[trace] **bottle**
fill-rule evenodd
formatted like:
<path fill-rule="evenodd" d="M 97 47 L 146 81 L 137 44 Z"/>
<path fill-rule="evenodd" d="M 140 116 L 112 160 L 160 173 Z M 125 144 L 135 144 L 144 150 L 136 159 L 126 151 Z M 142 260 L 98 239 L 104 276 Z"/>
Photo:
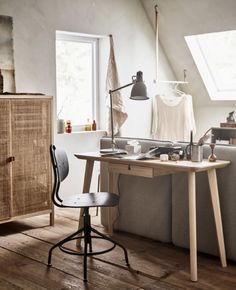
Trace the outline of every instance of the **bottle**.
<path fill-rule="evenodd" d="M 65 132 L 67 133 L 71 133 L 72 131 L 71 121 L 69 120 L 67 120 L 66 123 Z"/>
<path fill-rule="evenodd" d="M 0 71 L 0 94 L 4 93 L 3 92 L 3 76 L 1 72 L 1 68 Z"/>
<path fill-rule="evenodd" d="M 57 133 L 59 134 L 63 134 L 65 130 L 65 123 L 63 119 L 58 119 L 57 122 Z"/>
<path fill-rule="evenodd" d="M 96 131 L 96 123 L 94 119 L 92 125 L 92 130 L 95 131 Z"/>
<path fill-rule="evenodd" d="M 85 131 L 91 131 L 91 126 L 92 128 L 90 121 L 88 117 L 87 122 L 87 124 L 85 126 Z"/>

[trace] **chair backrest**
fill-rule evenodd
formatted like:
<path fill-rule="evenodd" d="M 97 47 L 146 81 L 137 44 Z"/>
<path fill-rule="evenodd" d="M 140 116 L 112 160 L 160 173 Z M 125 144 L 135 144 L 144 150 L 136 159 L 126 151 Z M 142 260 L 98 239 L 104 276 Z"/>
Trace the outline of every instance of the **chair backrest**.
<path fill-rule="evenodd" d="M 50 145 L 50 152 L 51 158 L 54 174 L 54 183 L 52 195 L 52 199 L 54 203 L 58 206 L 60 206 L 59 202 L 58 201 L 62 202 L 62 200 L 59 196 L 59 193 L 60 183 L 65 180 L 65 179 L 68 175 L 69 171 L 69 165 L 67 155 L 65 151 L 61 149 L 57 149 L 54 145 Z"/>

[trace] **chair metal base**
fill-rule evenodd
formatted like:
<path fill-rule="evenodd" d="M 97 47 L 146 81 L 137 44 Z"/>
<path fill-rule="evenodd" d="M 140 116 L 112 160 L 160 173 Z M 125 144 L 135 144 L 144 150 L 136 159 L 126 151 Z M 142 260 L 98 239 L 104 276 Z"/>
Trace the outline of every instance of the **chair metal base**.
<path fill-rule="evenodd" d="M 87 257 L 90 256 L 98 255 L 106 253 L 111 251 L 117 246 L 121 247 L 123 249 L 126 263 L 127 266 L 129 266 L 128 254 L 126 248 L 122 245 L 109 237 L 101 233 L 95 229 L 91 227 L 91 221 L 89 213 L 88 208 L 85 208 L 83 218 L 84 216 L 84 227 L 78 230 L 72 234 L 51 247 L 49 251 L 48 258 L 48 266 L 52 266 L 51 261 L 52 253 L 54 249 L 58 247 L 60 250 L 68 254 L 82 256 L 84 256 L 84 282 L 87 282 Z M 92 248 L 92 239 L 103 239 L 108 241 L 112 243 L 111 247 L 107 249 L 99 251 L 93 251 Z M 70 248 L 65 247 L 65 244 L 72 240 L 76 240 L 79 239 L 84 239 L 84 251 L 82 252 L 77 251 L 69 249 Z M 95 236 L 91 235 L 91 232 L 95 233 L 98 236 Z M 83 237 L 79 234 L 84 233 Z M 88 245 L 89 247 L 89 252 L 88 249 Z"/>

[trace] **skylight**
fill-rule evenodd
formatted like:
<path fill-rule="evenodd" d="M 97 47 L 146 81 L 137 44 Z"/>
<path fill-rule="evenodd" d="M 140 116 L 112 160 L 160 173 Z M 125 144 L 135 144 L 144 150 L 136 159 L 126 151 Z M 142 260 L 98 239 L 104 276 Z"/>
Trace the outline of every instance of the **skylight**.
<path fill-rule="evenodd" d="M 209 95 L 212 100 L 236 100 L 236 30 L 212 33 L 198 35 L 186 36 L 185 39 L 191 52 L 197 67 L 208 91 Z"/>

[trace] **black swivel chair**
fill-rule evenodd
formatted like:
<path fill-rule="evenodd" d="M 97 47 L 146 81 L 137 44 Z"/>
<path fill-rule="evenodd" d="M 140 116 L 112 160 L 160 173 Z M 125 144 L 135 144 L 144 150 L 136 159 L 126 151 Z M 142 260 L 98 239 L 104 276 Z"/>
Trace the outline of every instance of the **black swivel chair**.
<path fill-rule="evenodd" d="M 127 266 L 129 266 L 128 255 L 127 251 L 124 246 L 115 241 L 109 237 L 101 233 L 95 229 L 91 227 L 91 223 L 90 219 L 89 210 L 90 207 L 112 207 L 118 205 L 119 201 L 119 196 L 112 193 L 106 192 L 88 193 L 78 194 L 72 195 L 66 199 L 62 200 L 59 194 L 60 184 L 67 176 L 69 172 L 69 165 L 66 153 L 64 150 L 58 149 L 53 145 L 50 145 L 50 151 L 51 157 L 54 173 L 54 185 L 52 195 L 52 200 L 55 205 L 59 207 L 70 208 L 79 208 L 83 209 L 83 215 L 84 227 L 78 230 L 72 234 L 51 247 L 49 251 L 48 260 L 48 266 L 52 265 L 51 263 L 52 251 L 57 247 L 62 251 L 68 254 L 84 256 L 84 282 L 87 282 L 87 257 L 106 253 L 112 250 L 117 246 L 119 246 L 123 249 L 126 263 Z M 106 240 L 112 243 L 112 246 L 108 249 L 103 250 L 94 252 L 92 249 L 92 241 L 94 238 Z M 78 239 L 84 239 L 84 249 L 81 253 L 78 249 L 78 251 L 70 250 L 68 247 L 64 246 L 67 242 Z M 95 233 L 96 235 L 91 235 L 91 233 Z M 87 250 L 89 245 L 89 251 Z"/>

